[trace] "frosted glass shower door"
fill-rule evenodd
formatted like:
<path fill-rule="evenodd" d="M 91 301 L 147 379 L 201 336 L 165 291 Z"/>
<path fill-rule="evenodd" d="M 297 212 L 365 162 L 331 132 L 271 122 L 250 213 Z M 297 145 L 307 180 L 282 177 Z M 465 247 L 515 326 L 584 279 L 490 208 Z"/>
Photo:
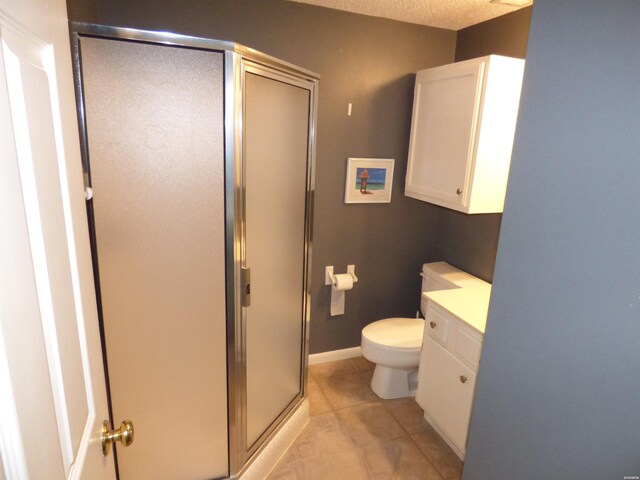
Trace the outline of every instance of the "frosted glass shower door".
<path fill-rule="evenodd" d="M 101 304 L 114 420 L 132 419 L 135 427 L 135 441 L 129 448 L 117 448 L 120 480 L 196 480 L 228 476 L 224 213 L 223 53 L 90 37 L 81 37 L 81 56 L 91 180 L 94 193 L 93 214 Z"/>
<path fill-rule="evenodd" d="M 245 266 L 251 269 L 250 306 L 245 308 L 247 407 L 246 413 L 247 449 L 251 448 L 278 418 L 301 394 L 301 379 L 305 298 L 307 175 L 311 92 L 303 83 L 293 84 L 282 78 L 253 70 L 245 74 L 244 120 L 245 246 Z"/>

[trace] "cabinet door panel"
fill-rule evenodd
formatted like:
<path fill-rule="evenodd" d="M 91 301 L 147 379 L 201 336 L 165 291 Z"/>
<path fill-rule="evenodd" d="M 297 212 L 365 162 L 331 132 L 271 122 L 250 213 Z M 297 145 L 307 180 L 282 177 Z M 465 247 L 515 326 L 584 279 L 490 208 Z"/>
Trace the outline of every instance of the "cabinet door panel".
<path fill-rule="evenodd" d="M 476 373 L 464 365 L 429 336 L 425 336 L 421 362 L 420 395 L 420 403 L 428 415 L 436 422 L 438 426 L 461 451 L 465 450 L 476 379 Z M 464 383 L 460 380 L 464 378 Z"/>
<path fill-rule="evenodd" d="M 406 188 L 408 195 L 415 194 L 438 199 L 456 205 L 466 205 L 468 173 L 473 152 L 482 83 L 482 74 L 485 63 L 449 67 L 445 72 L 441 70 L 420 72 L 417 77 L 415 94 Z"/>

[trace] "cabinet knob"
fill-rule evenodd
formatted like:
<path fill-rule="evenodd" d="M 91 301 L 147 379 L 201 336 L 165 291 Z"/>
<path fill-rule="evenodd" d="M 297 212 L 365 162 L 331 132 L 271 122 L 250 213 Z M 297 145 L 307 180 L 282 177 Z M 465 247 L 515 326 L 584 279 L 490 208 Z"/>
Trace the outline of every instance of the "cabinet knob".
<path fill-rule="evenodd" d="M 461 195 L 463 191 L 461 188 L 458 188 L 456 191 L 457 195 Z"/>
<path fill-rule="evenodd" d="M 433 329 L 435 329 L 437 325 L 436 322 L 430 321 L 430 327 Z"/>
<path fill-rule="evenodd" d="M 459 378 L 461 383 L 466 383 L 467 379 L 467 377 L 463 375 L 459 375 L 461 376 Z"/>

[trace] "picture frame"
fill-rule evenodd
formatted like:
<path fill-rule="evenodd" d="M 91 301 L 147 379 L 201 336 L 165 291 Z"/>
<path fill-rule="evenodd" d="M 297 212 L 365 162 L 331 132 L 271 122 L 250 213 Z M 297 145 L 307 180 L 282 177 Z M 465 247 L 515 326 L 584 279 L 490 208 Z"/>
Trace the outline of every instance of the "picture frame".
<path fill-rule="evenodd" d="M 393 183 L 394 159 L 368 158 L 348 158 L 345 187 L 345 197 L 344 202 L 347 204 L 370 203 L 390 203 Z"/>

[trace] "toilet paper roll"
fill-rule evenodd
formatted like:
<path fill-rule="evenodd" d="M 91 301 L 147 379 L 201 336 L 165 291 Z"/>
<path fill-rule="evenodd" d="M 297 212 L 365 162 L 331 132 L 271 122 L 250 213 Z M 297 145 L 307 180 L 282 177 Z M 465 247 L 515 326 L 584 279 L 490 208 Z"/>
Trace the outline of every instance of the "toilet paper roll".
<path fill-rule="evenodd" d="M 331 301 L 330 310 L 331 316 L 341 315 L 344 314 L 345 306 L 345 290 L 338 290 L 333 285 L 331 293 Z"/>
<path fill-rule="evenodd" d="M 331 306 L 330 310 L 332 316 L 344 314 L 345 306 L 345 291 L 349 290 L 353 288 L 353 277 L 349 274 L 339 274 L 334 276 L 331 293 Z"/>
<path fill-rule="evenodd" d="M 349 290 L 353 288 L 353 277 L 349 274 L 338 274 L 334 276 L 332 290 L 343 291 Z"/>

